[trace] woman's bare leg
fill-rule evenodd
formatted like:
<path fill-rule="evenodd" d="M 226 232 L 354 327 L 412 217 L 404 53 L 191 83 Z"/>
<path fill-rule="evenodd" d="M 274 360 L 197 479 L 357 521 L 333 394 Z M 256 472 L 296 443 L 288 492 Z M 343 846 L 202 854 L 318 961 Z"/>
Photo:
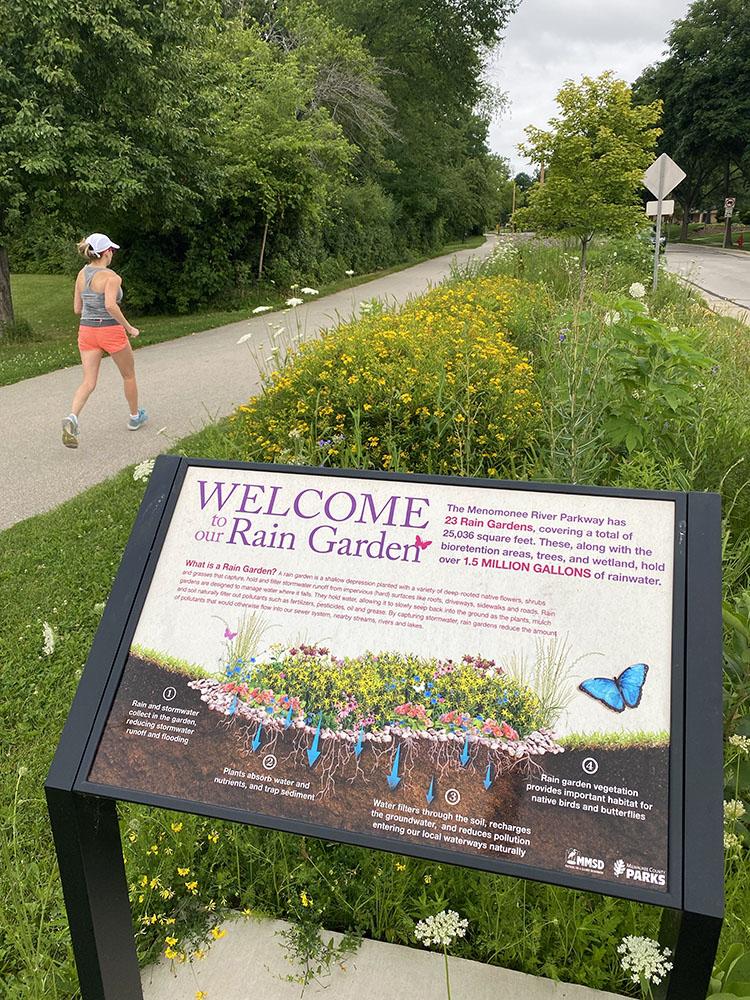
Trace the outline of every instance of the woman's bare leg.
<path fill-rule="evenodd" d="M 138 414 L 138 392 L 135 375 L 134 356 L 130 342 L 124 348 L 111 355 L 122 376 L 124 392 L 132 415 Z"/>
<path fill-rule="evenodd" d="M 71 409 L 71 413 L 78 417 L 83 407 L 96 386 L 100 365 L 104 353 L 101 349 L 80 351 L 83 373 L 83 381 L 74 394 Z"/>

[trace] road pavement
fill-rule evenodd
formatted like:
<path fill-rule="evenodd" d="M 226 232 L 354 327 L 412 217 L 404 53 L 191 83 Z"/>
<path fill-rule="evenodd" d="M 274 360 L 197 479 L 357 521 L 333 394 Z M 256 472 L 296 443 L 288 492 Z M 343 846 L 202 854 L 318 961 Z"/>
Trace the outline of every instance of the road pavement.
<path fill-rule="evenodd" d="M 670 272 L 677 273 L 704 293 L 710 308 L 750 322 L 750 252 L 739 250 L 728 250 L 691 244 L 670 244 L 667 249 L 667 266 Z"/>
<path fill-rule="evenodd" d="M 23 519 L 49 510 L 131 464 L 157 455 L 177 440 L 226 415 L 260 391 L 259 373 L 248 343 L 238 344 L 238 340 L 250 331 L 255 351 L 263 344 L 267 355 L 276 343 L 271 326 L 281 324 L 308 337 L 356 314 L 361 303 L 374 297 L 399 304 L 442 282 L 454 265 L 486 258 L 495 246 L 496 238 L 491 235 L 480 248 L 443 256 L 332 295 L 314 299 L 292 311 L 269 313 L 176 340 L 141 348 L 135 354 L 140 403 L 149 412 L 149 422 L 133 433 L 126 428 L 129 409 L 123 395 L 121 377 L 110 357 L 103 359 L 98 385 L 81 414 L 79 448 L 70 450 L 61 444 L 61 419 L 69 412 L 73 393 L 81 381 L 80 365 L 0 388 L 0 416 L 5 429 L 0 452 L 0 532 Z"/>

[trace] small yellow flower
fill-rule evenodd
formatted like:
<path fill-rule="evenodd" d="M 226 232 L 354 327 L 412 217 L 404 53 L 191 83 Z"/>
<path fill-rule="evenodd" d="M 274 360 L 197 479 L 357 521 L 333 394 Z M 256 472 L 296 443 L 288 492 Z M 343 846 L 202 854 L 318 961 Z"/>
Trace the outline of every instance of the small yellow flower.
<path fill-rule="evenodd" d="M 208 994 L 206 991 L 198 990 L 195 995 L 195 1000 L 207 1000 Z"/>
<path fill-rule="evenodd" d="M 178 939 L 179 938 L 173 937 L 166 937 L 165 939 L 167 946 L 168 944 L 171 948 L 172 947 L 177 943 Z"/>
<path fill-rule="evenodd" d="M 190 872 L 190 868 L 189 867 L 185 868 L 182 868 L 178 867 L 177 871 L 178 875 L 182 876 L 186 876 L 191 873 Z"/>
<path fill-rule="evenodd" d="M 211 931 L 212 935 L 215 940 L 219 940 L 221 938 L 226 935 L 226 930 L 221 928 L 221 931 L 217 925 Z"/>
<path fill-rule="evenodd" d="M 430 876 L 429 874 L 424 876 L 424 881 L 426 884 L 430 884 L 432 880 L 431 874 Z"/>
<path fill-rule="evenodd" d="M 177 823 L 173 823 L 171 824 L 171 828 L 173 832 L 178 833 L 182 830 L 183 826 L 183 822 L 179 822 Z"/>
<path fill-rule="evenodd" d="M 396 870 L 399 871 L 404 871 L 406 868 L 406 864 L 404 864 L 397 862 L 396 865 Z"/>
<path fill-rule="evenodd" d="M 178 954 L 175 950 L 168 946 L 165 950 L 165 956 L 170 959 L 176 958 Z"/>

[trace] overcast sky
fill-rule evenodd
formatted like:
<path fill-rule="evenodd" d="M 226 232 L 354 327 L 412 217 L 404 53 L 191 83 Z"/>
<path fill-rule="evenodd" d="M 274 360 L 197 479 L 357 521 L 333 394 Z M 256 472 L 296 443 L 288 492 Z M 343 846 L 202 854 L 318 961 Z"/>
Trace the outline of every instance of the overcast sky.
<path fill-rule="evenodd" d="M 510 105 L 490 129 L 490 149 L 510 160 L 513 175 L 522 170 L 533 172 L 517 151 L 517 144 L 525 140 L 524 129 L 529 124 L 544 128 L 558 110 L 554 97 L 567 78 L 579 82 L 584 75 L 594 77 L 609 69 L 631 85 L 646 66 L 661 59 L 666 48 L 665 39 L 674 20 L 685 16 L 691 0 L 522 0 L 518 11 L 510 18 L 504 41 L 488 68 L 488 77 L 509 96 Z"/>

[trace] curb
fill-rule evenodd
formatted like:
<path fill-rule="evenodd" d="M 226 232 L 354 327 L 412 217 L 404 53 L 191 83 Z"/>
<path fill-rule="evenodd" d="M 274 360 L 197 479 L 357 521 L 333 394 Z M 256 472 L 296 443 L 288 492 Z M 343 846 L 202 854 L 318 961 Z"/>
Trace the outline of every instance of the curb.
<path fill-rule="evenodd" d="M 409 1000 L 439 1000 L 446 996 L 444 958 L 440 952 L 364 940 L 357 951 L 345 957 L 341 965 L 332 961 L 330 973 L 302 988 L 299 982 L 288 982 L 283 978 L 300 970 L 287 960 L 284 942 L 277 935 L 293 926 L 283 921 L 248 919 L 238 915 L 225 922 L 226 935 L 214 943 L 208 954 L 202 961 L 173 966 L 166 958 L 142 971 L 144 1000 L 193 1000 L 200 990 L 206 994 L 205 1000 L 245 1000 L 250 995 L 269 1000 L 298 1000 L 302 991 L 306 997 L 326 996 L 332 1000 L 360 1000 L 364 997 L 376 996 L 383 1000 L 397 1000 L 408 995 Z M 562 983 L 451 956 L 449 960 L 451 993 L 454 1000 L 496 1000 L 499 996 L 516 1000 L 617 1000 L 618 995 L 573 984 Z M 331 937 L 337 945 L 342 934 L 322 931 L 326 944 Z"/>

